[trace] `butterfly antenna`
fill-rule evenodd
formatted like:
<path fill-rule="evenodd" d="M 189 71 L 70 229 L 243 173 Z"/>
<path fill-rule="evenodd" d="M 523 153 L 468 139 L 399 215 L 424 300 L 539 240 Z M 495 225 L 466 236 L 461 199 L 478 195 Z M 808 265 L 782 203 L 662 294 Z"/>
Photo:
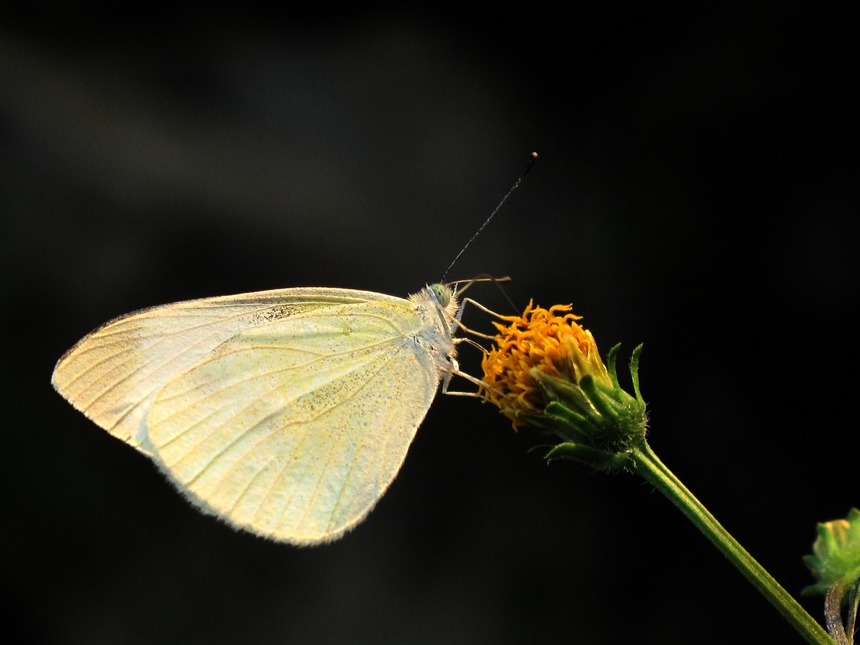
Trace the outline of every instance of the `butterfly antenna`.
<path fill-rule="evenodd" d="M 537 152 L 532 152 L 523 170 L 520 175 L 489 216 L 460 251 L 445 271 L 440 282 L 444 283 L 447 275 L 465 251 L 481 232 L 489 223 L 509 197 L 519 186 L 532 167 L 538 156 Z"/>

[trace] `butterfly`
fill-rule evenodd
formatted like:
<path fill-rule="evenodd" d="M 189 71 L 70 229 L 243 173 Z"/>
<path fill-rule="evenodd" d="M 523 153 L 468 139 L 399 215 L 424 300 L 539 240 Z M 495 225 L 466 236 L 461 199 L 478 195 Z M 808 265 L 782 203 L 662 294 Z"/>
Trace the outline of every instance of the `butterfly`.
<path fill-rule="evenodd" d="M 51 380 L 57 391 L 96 424 L 144 453 L 194 505 L 236 527 L 279 541 L 305 545 L 335 540 L 364 519 L 396 477 L 410 445 L 440 386 L 457 373 L 455 328 L 459 325 L 458 300 L 450 286 L 434 283 L 405 299 L 372 292 L 329 288 L 292 288 L 186 301 L 140 310 L 109 321 L 82 339 L 59 359 Z"/>

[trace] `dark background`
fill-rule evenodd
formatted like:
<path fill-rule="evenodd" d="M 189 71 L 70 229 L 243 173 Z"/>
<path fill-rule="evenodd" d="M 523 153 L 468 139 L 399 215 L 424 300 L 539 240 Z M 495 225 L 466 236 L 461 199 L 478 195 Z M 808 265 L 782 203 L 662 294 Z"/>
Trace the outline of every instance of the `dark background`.
<path fill-rule="evenodd" d="M 393 487 L 364 524 L 337 544 L 305 549 L 267 542 L 198 514 L 175 493 L 146 459 L 95 427 L 54 393 L 48 380 L 57 357 L 94 326 L 133 309 L 182 299 L 291 286 L 338 286 L 405 295 L 435 280 L 505 193 L 534 149 L 541 160 L 449 276 L 510 275 L 513 302 L 572 302 L 604 351 L 622 341 L 622 356 L 644 341 L 640 380 L 651 411 L 652 447 L 721 521 L 794 595 L 811 580 L 800 558 L 811 548 L 817 522 L 842 517 L 858 503 L 857 334 L 858 107 L 855 23 L 814 3 L 773 2 L 725 12 L 683 5 L 629 9 L 622 5 L 558 14 L 536 3 L 475 14 L 346 13 L 321 6 L 314 18 L 251 18 L 245 13 L 102 15 L 28 19 L 4 14 L 0 23 L 0 290 L 3 520 L 1 524 L 4 630 L 22 629 L 33 643 L 520 643 L 802 642 L 781 618 L 664 498 L 633 477 L 596 474 L 572 464 L 547 465 L 526 450 L 541 439 L 527 429 L 515 434 L 494 409 L 468 399 L 438 396 Z M 471 295 L 499 311 L 508 306 L 493 287 L 475 287 Z M 463 367 L 475 373 L 475 354 L 464 350 Z M 487 321 L 472 311 L 466 321 L 479 328 Z M 817 618 L 822 602 L 802 601 Z"/>

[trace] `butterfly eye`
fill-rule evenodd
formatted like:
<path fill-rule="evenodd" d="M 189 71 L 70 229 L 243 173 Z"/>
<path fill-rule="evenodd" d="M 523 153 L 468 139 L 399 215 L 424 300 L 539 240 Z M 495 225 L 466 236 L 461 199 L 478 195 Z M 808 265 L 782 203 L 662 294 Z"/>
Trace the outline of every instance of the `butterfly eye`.
<path fill-rule="evenodd" d="M 430 286 L 429 288 L 434 298 L 441 307 L 443 308 L 447 307 L 451 300 L 452 296 L 452 292 L 448 286 L 440 283 L 438 283 Z"/>

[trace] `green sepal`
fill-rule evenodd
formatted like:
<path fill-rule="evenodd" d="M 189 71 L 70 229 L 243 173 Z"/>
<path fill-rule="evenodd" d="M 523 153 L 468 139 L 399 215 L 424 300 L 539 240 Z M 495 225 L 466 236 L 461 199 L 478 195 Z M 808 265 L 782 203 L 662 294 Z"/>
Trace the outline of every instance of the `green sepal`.
<path fill-rule="evenodd" d="M 643 344 L 641 344 L 636 347 L 632 353 L 629 367 L 632 379 L 634 390 L 636 400 L 644 407 L 646 404 L 641 394 L 638 371 L 639 365 L 639 361 L 643 348 Z"/>
<path fill-rule="evenodd" d="M 625 470 L 629 463 L 629 457 L 625 453 L 618 454 L 571 442 L 565 442 L 552 447 L 544 457 L 548 463 L 558 460 L 571 460 L 586 464 L 599 469 L 614 470 Z"/>
<path fill-rule="evenodd" d="M 617 360 L 617 355 L 620 349 L 621 344 L 618 343 L 609 350 L 607 357 L 607 369 L 615 392 L 619 393 L 623 391 L 618 380 L 616 364 Z"/>
<path fill-rule="evenodd" d="M 548 404 L 544 411 L 552 425 L 552 430 L 565 440 L 582 441 L 594 441 L 600 434 L 600 430 L 585 416 L 568 408 L 557 400 Z"/>

